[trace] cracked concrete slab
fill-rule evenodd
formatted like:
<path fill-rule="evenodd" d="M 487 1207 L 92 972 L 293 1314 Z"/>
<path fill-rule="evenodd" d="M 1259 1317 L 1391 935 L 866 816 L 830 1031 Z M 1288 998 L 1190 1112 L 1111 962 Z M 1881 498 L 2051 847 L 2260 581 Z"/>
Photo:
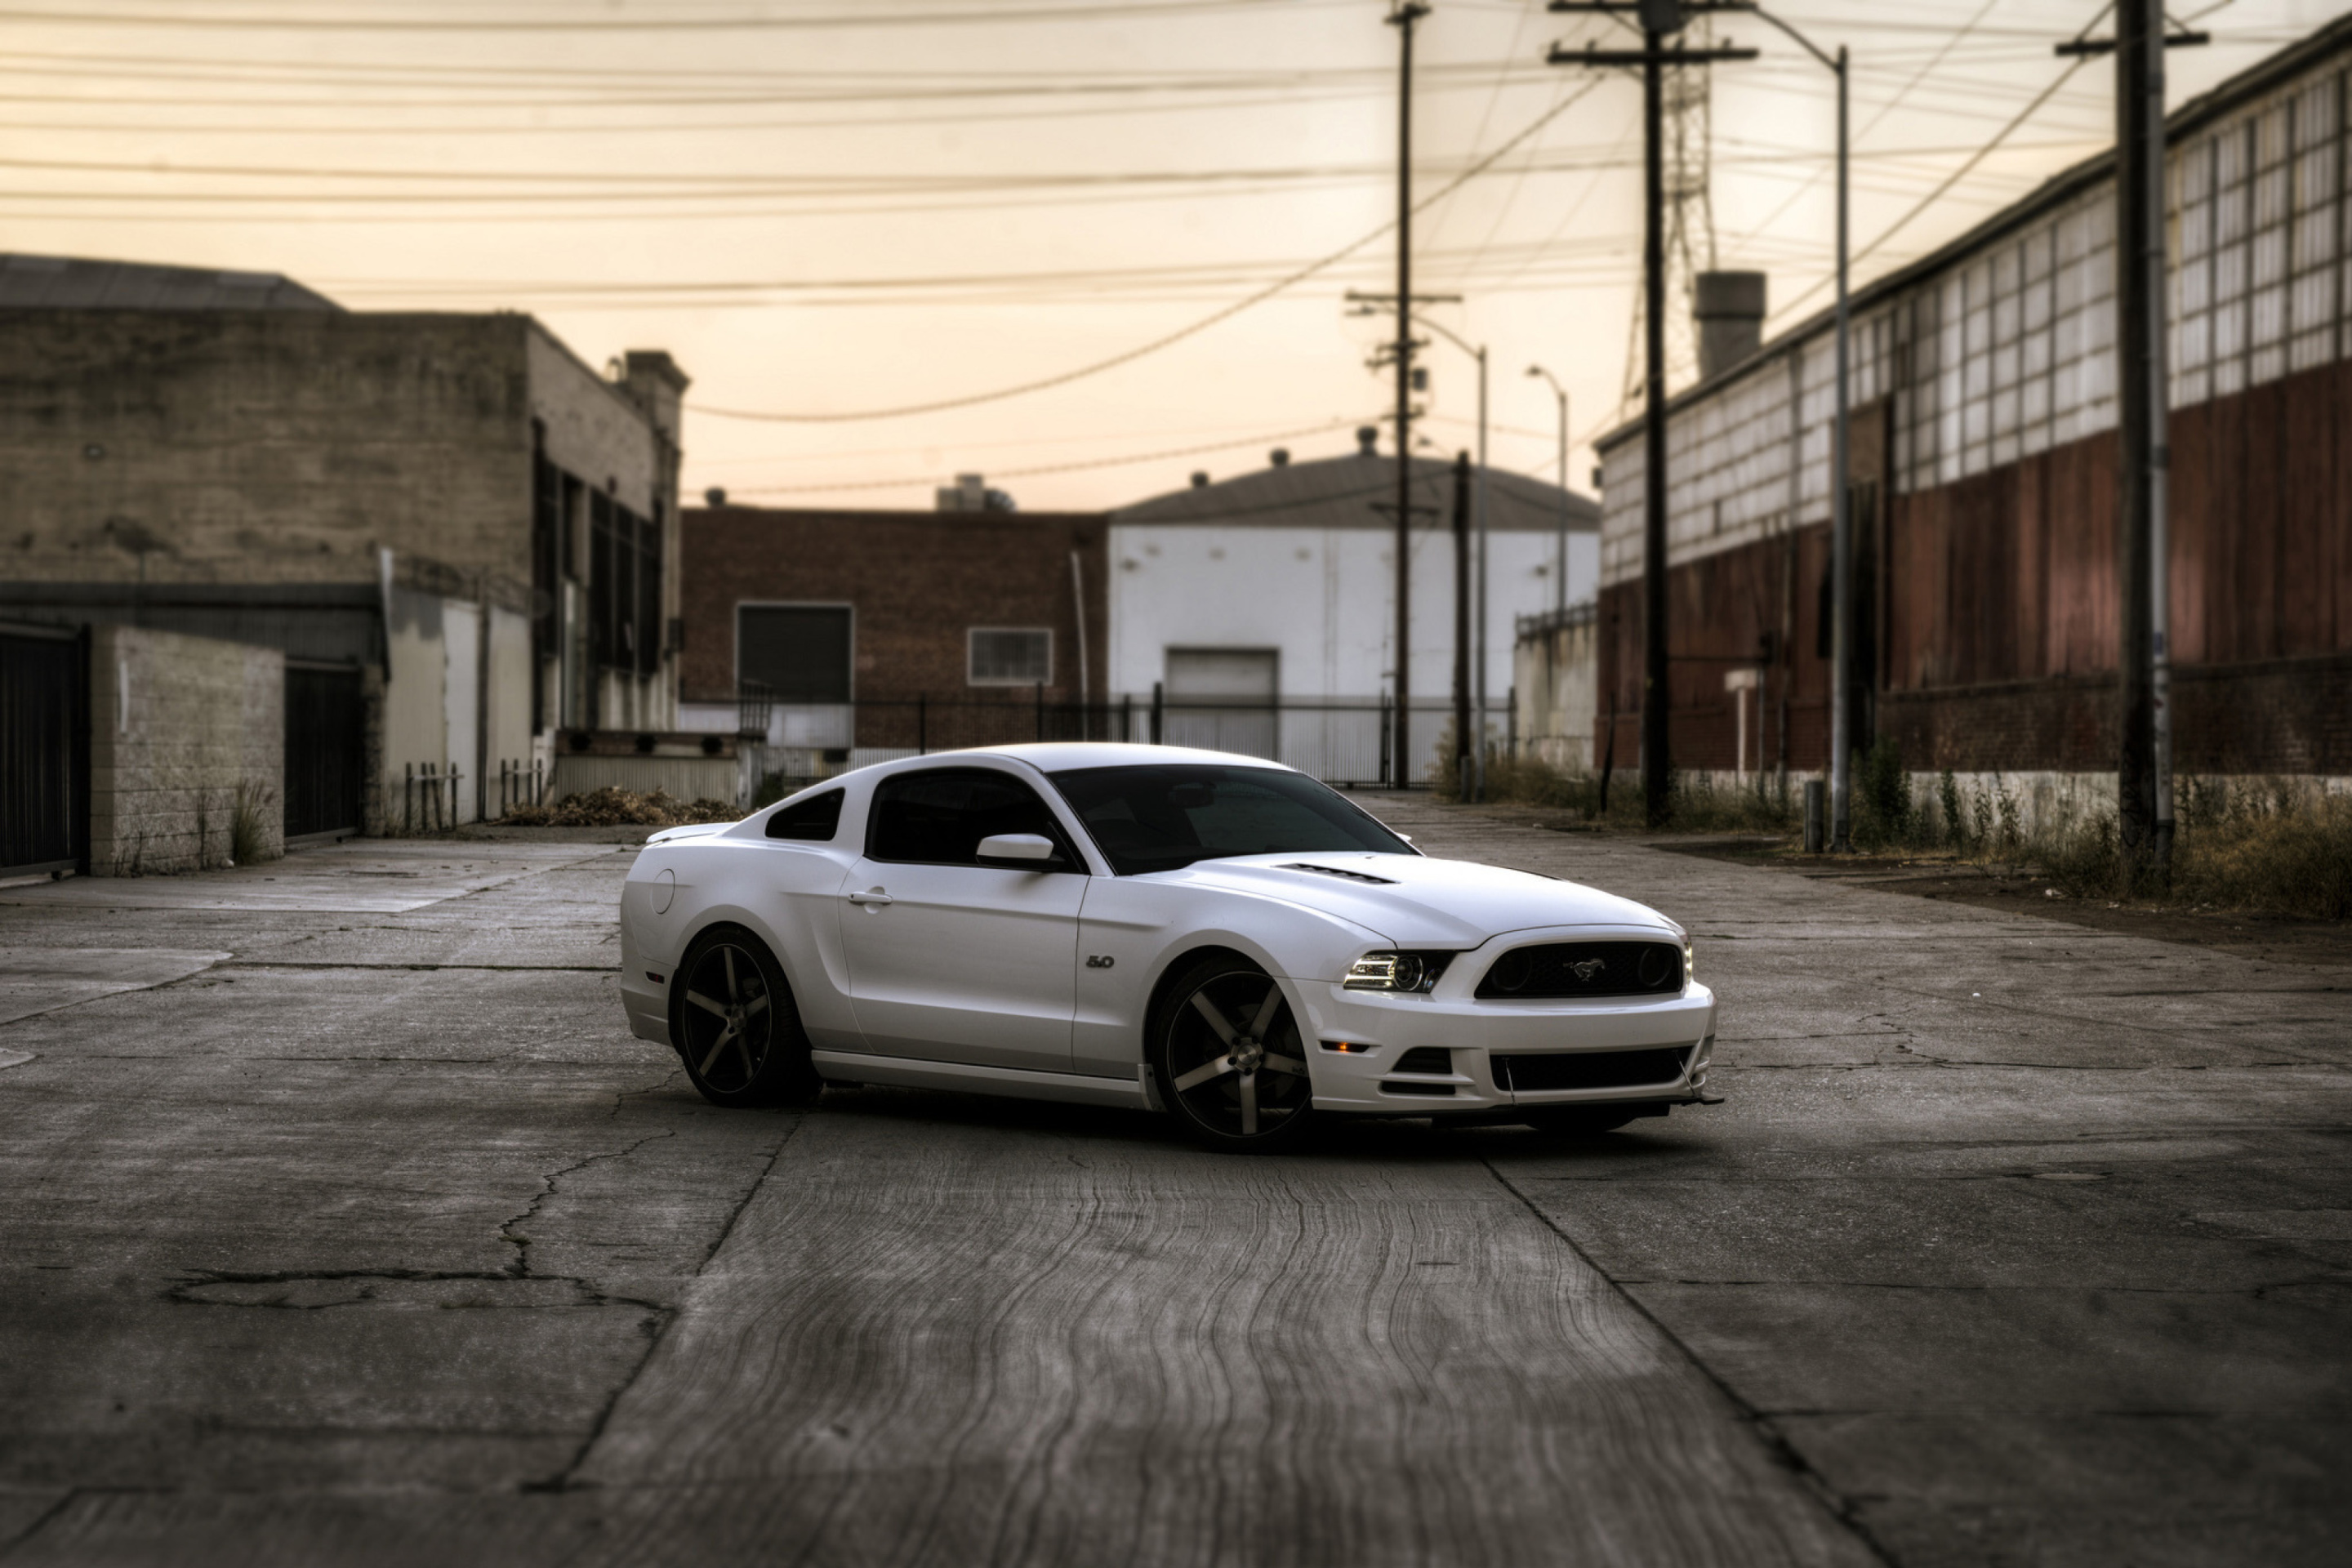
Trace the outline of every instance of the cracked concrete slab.
<path fill-rule="evenodd" d="M 719 1113 L 690 1094 L 668 1052 L 629 1037 L 612 994 L 613 900 L 634 847 L 583 839 L 355 845 L 237 873 L 0 889 L 0 944 L 61 973 L 90 949 L 163 978 L 0 1025 L 0 1563 L 536 1563 L 739 1560 L 1196 1561 L 1271 1517 L 1303 1562 L 1534 1560 L 1574 1543 L 1595 1561 L 2334 1563 L 2352 1526 L 2334 1460 L 2350 1441 L 2352 971 L 2223 953 L 1511 824 L 1415 800 L 1376 805 L 1428 847 L 1591 881 L 1655 903 L 1698 932 L 1698 972 L 1724 998 L 1716 1106 L 1580 1142 L 1507 1128 L 1337 1127 L 1298 1161 L 1211 1162 L 1144 1116 L 866 1089 L 802 1112 Z"/>
<path fill-rule="evenodd" d="M 1698 931 L 1696 967 L 1725 1004 L 1716 1058 L 1726 1105 L 1574 1148 L 1501 1154 L 1500 1168 L 1819 1474 L 1886 1557 L 1903 1563 L 2337 1562 L 2352 1513 L 2329 1457 L 2352 1443 L 2352 1248 L 2336 1216 L 2352 1209 L 2352 973 L 2340 967 L 2272 962 L 1723 863 L 1675 877 L 1657 854 L 1622 840 L 1551 833 L 1408 801 L 1392 812 L 1432 851 L 1501 859 L 1615 888 L 1656 878 L 1662 906 Z"/>
<path fill-rule="evenodd" d="M 140 947 L 0 946 L 0 1026 L 103 995 L 167 984 L 200 973 L 232 954 L 225 951 Z"/>

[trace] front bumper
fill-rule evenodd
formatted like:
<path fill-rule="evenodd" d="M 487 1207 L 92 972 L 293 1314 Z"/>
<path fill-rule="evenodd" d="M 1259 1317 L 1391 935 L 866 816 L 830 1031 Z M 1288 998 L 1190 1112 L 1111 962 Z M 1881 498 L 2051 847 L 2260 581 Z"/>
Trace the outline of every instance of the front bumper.
<path fill-rule="evenodd" d="M 1433 1117 L 1546 1105 L 1697 1102 L 1703 1096 L 1716 1031 L 1716 1001 L 1711 990 L 1694 983 L 1675 997 L 1639 996 L 1588 1000 L 1499 1001 L 1435 995 L 1401 995 L 1349 990 L 1330 983 L 1299 982 L 1317 1109 L 1346 1112 Z M 1627 1074 L 1632 1080 L 1557 1089 L 1514 1089 L 1508 1077 L 1497 1075 L 1493 1058 L 1641 1052 L 1652 1065 Z M 1430 1048 L 1444 1052 L 1444 1072 L 1403 1070 L 1407 1053 Z"/>

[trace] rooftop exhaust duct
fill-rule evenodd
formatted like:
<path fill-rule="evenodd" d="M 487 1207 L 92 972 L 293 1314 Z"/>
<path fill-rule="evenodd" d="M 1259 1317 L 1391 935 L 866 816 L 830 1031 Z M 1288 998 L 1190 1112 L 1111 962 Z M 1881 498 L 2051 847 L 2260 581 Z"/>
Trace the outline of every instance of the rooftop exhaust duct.
<path fill-rule="evenodd" d="M 1699 369 L 1702 381 L 1710 378 L 1753 355 L 1760 346 L 1767 296 L 1767 276 L 1759 271 L 1709 271 L 1696 275 L 1694 310 L 1699 342 Z"/>

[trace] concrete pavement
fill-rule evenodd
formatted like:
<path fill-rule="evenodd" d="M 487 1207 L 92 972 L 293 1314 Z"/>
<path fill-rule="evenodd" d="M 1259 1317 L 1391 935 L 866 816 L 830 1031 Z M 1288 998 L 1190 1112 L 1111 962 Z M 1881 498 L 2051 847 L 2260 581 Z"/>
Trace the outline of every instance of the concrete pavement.
<path fill-rule="evenodd" d="M 1375 805 L 1428 849 L 1574 876 L 1656 904 L 1696 931 L 1699 973 L 1726 1000 L 1717 1105 L 1578 1145 L 1512 1129 L 1339 1128 L 1295 1160 L 1217 1160 L 1143 1117 L 877 1089 L 832 1093 L 811 1113 L 719 1114 L 693 1097 L 667 1052 L 626 1037 L 614 996 L 612 905 L 631 849 L 584 842 L 354 843 L 228 874 L 0 889 L 0 1563 L 697 1563 L 2335 1562 L 2352 1519 L 2335 1471 L 2352 1429 L 2347 975 L 1975 910 L 1389 799 Z"/>

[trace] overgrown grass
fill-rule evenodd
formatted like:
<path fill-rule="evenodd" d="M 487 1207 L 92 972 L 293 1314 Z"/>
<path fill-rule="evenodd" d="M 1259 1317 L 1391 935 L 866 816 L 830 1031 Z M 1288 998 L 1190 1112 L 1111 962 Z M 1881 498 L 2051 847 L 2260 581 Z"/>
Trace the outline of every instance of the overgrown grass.
<path fill-rule="evenodd" d="M 1600 826 L 1637 830 L 1646 826 L 1639 773 L 1633 770 L 1615 770 L 1609 780 L 1604 810 L 1601 776 L 1597 773 L 1560 770 L 1535 759 L 1496 757 L 1487 767 L 1486 799 L 1569 811 Z M 1682 832 L 1790 832 L 1794 820 L 1790 805 L 1768 780 L 1761 788 L 1684 775 L 1677 778 L 1668 827 Z M 1441 795 L 1460 798 L 1452 770 L 1441 765 L 1433 785 Z"/>
<path fill-rule="evenodd" d="M 236 788 L 231 824 L 230 862 L 239 866 L 256 864 L 267 856 L 268 846 L 267 824 L 275 802 L 274 794 L 268 786 L 240 783 Z"/>
<path fill-rule="evenodd" d="M 2322 920 L 2352 919 L 2352 798 L 2335 796 L 2314 799 L 2273 787 L 2246 788 L 2224 780 L 2186 780 L 2178 801 L 2176 834 L 2168 879 L 2126 866 L 2119 847 L 2115 819 L 2104 814 L 2063 832 L 2043 836 L 2032 856 L 2059 889 L 2080 898 L 2130 899 Z"/>
<path fill-rule="evenodd" d="M 2283 783 L 2189 777 L 2179 784 L 2176 834 L 2168 879 L 2156 877 L 2140 862 L 2126 862 L 2112 806 L 2029 826 L 2021 797 L 1999 776 L 1965 785 L 1948 770 L 1925 781 L 1909 772 L 1892 740 L 1854 758 L 1852 833 L 1856 848 L 1867 853 L 1949 856 L 1955 860 L 2033 870 L 2063 892 L 2080 899 L 2130 900 L 2328 920 L 2352 919 L 2352 796 L 2321 796 Z M 1557 769 L 1529 759 L 1496 759 L 1488 768 L 1487 799 L 1570 812 L 1598 826 L 1637 830 L 1645 826 L 1638 771 L 1620 769 L 1612 780 L 1604 810 L 1599 774 Z M 1797 807 L 1767 780 L 1762 790 L 1681 774 L 1667 826 L 1674 831 L 1794 833 L 1799 826 Z M 1439 794 L 1456 795 L 1450 770 L 1440 769 Z"/>

